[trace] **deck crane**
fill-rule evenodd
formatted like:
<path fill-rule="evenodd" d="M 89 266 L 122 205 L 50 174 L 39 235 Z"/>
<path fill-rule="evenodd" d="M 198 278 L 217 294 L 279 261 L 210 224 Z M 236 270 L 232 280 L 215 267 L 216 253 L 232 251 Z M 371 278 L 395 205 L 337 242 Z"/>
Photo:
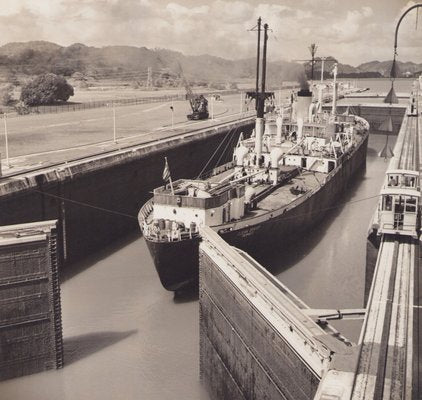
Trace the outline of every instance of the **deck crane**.
<path fill-rule="evenodd" d="M 201 120 L 209 118 L 208 105 L 208 101 L 202 94 L 198 95 L 194 94 L 190 85 L 183 73 L 180 63 L 178 64 L 182 81 L 186 91 L 186 98 L 189 102 L 193 113 L 187 115 L 188 120 Z"/>

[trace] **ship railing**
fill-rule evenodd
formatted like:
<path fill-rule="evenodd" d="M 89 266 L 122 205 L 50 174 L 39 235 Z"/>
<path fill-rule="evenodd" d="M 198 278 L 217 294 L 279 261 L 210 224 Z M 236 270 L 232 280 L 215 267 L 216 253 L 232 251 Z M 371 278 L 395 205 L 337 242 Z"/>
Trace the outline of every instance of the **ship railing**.
<path fill-rule="evenodd" d="M 153 210 L 153 198 L 152 198 L 146 202 L 141 208 L 139 212 L 138 217 L 139 221 L 141 224 L 147 221 Z"/>
<path fill-rule="evenodd" d="M 142 227 L 143 235 L 148 238 L 157 242 L 172 242 L 197 238 L 199 237 L 199 231 L 196 227 L 195 230 L 183 227 L 174 228 L 166 229 L 162 229 L 152 223 L 148 223 L 144 221 Z"/>
<path fill-rule="evenodd" d="M 205 180 L 213 176 L 228 170 L 234 167 L 234 162 L 232 161 L 230 161 L 226 163 L 214 168 L 211 170 L 201 175 L 201 179 L 204 180 Z"/>

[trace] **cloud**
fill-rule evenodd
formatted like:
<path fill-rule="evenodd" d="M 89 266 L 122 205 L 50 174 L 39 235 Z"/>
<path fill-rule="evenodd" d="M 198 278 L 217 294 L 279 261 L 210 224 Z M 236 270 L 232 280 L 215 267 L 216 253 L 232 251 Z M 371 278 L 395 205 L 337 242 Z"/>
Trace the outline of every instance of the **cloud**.
<path fill-rule="evenodd" d="M 373 13 L 371 7 L 365 7 L 360 10 L 353 10 L 347 11 L 346 17 L 335 22 L 330 25 L 324 25 L 323 31 L 327 38 L 331 38 L 338 43 L 341 42 L 346 44 L 360 39 L 365 35 L 365 31 L 369 22 L 368 19 Z"/>
<path fill-rule="evenodd" d="M 176 18 L 194 18 L 198 16 L 203 16 L 207 14 L 210 8 L 206 5 L 195 7 L 189 8 L 176 3 L 170 3 L 166 5 L 166 10 L 170 13 L 171 17 Z"/>
<path fill-rule="evenodd" d="M 2 44 L 12 41 L 47 40 L 64 45 L 79 42 L 94 46 L 115 45 L 129 45 L 167 48 L 190 54 L 202 54 L 207 53 L 227 58 L 255 57 L 256 33 L 248 31 L 256 24 L 257 16 L 262 16 L 264 21 L 270 25 L 269 57 L 273 59 L 293 59 L 307 57 L 309 43 L 318 43 L 318 55 L 335 55 L 340 60 L 354 65 L 374 58 L 385 59 L 391 58 L 395 22 L 403 10 L 403 0 L 391 0 L 391 5 L 386 8 L 384 0 L 356 0 L 352 3 L 345 0 L 283 0 L 282 4 L 274 0 L 73 0 L 16 0 L 7 2 L 0 10 L 0 38 Z M 422 53 L 417 46 L 421 39 L 421 28 L 416 32 L 410 15 L 404 20 L 400 29 L 400 56 L 422 62 Z"/>

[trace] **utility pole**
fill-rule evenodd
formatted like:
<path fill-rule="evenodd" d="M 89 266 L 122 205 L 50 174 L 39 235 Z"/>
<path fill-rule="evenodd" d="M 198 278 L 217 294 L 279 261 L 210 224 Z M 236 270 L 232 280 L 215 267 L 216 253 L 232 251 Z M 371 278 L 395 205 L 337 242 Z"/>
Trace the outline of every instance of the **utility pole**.
<path fill-rule="evenodd" d="M 311 59 L 305 60 L 306 59 L 300 60 L 296 59 L 295 62 L 310 62 L 311 64 L 311 79 L 313 82 L 314 68 L 314 67 L 317 62 L 321 62 L 321 75 L 320 79 L 321 83 L 323 82 L 324 78 L 324 71 L 325 61 L 337 63 L 338 62 L 336 59 L 329 57 L 325 57 L 327 56 L 315 58 L 315 53 L 314 53 Z M 312 46 L 312 44 L 310 48 L 311 50 Z M 316 49 L 313 50 L 316 51 Z"/>
<path fill-rule="evenodd" d="M 244 93 L 240 92 L 240 117 L 243 113 L 243 94 Z"/>
<path fill-rule="evenodd" d="M 116 132 L 116 121 L 115 104 L 113 99 L 112 103 L 113 115 L 113 140 L 115 144 L 117 143 Z"/>
<path fill-rule="evenodd" d="M 8 143 L 8 139 L 7 120 L 7 115 L 5 112 L 3 117 L 4 123 L 4 128 L 5 140 L 6 158 L 6 164 L 9 169 L 10 167 L 9 154 Z"/>
<path fill-rule="evenodd" d="M 314 69 L 315 57 L 318 47 L 315 43 L 312 43 L 309 48 L 311 55 L 311 84 L 313 83 L 314 75 Z"/>
<path fill-rule="evenodd" d="M 172 98 L 172 103 L 170 108 L 172 113 L 172 131 L 174 128 L 174 102 Z"/>

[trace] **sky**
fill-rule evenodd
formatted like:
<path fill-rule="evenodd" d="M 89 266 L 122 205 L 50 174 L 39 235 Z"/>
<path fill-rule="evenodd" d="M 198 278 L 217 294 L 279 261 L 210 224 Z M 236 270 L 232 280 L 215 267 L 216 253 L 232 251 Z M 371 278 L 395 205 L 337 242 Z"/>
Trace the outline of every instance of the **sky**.
<path fill-rule="evenodd" d="M 268 47 L 269 58 L 273 60 L 289 60 L 309 58 L 308 46 L 312 43 L 319 45 L 317 55 L 324 56 L 332 55 L 341 62 L 356 66 L 364 62 L 376 60 L 382 61 L 392 59 L 395 27 L 400 16 L 409 7 L 422 1 L 394 0 L 284 0 L 277 1 L 251 0 L 46 0 L 0 0 L 0 46 L 9 42 L 45 40 L 66 46 L 75 43 L 82 43 L 90 46 L 127 45 L 152 48 L 166 48 L 191 55 L 208 54 L 230 59 L 255 57 L 256 33 L 249 30 L 255 26 L 257 18 L 261 16 L 271 29 Z M 398 56 L 399 61 L 411 61 L 422 63 L 422 7 L 418 14 L 418 29 L 416 29 L 416 10 L 411 11 L 402 22 L 399 33 Z"/>

